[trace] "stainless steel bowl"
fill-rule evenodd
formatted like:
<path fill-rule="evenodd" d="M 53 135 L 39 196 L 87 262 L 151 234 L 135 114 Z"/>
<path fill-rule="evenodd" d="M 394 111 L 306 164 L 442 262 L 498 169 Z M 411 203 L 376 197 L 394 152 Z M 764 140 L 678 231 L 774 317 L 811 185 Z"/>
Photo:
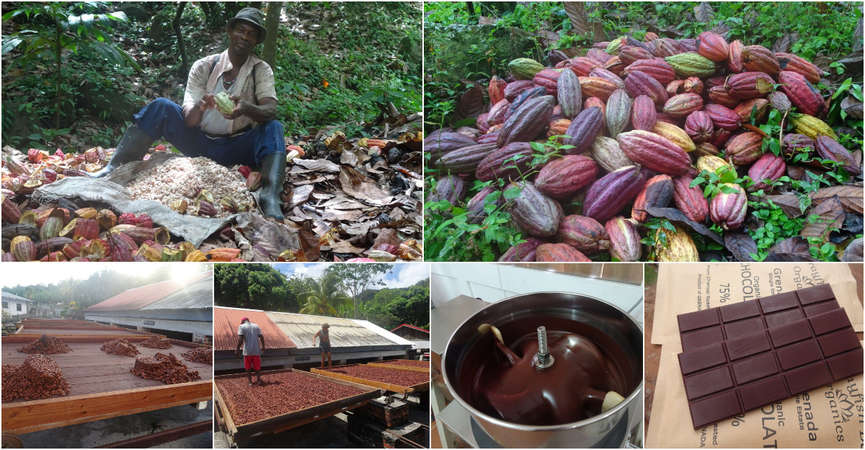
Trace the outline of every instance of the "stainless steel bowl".
<path fill-rule="evenodd" d="M 450 337 L 443 356 L 443 378 L 449 390 L 460 404 L 467 409 L 480 426 L 499 444 L 508 447 L 618 447 L 624 445 L 630 433 L 641 425 L 642 416 L 643 362 L 643 334 L 640 325 L 623 310 L 596 298 L 569 293 L 545 292 L 511 297 L 490 305 L 465 320 Z M 554 425 L 528 425 L 509 422 L 480 411 L 465 399 L 465 386 L 460 386 L 459 375 L 472 348 L 482 339 L 493 339 L 489 334 L 481 335 L 477 330 L 480 324 L 489 323 L 505 331 L 509 325 L 526 319 L 543 320 L 543 317 L 570 320 L 591 331 L 596 336 L 587 336 L 606 351 L 622 355 L 627 367 L 622 368 L 628 384 L 633 387 L 623 402 L 605 413 L 576 422 Z"/>

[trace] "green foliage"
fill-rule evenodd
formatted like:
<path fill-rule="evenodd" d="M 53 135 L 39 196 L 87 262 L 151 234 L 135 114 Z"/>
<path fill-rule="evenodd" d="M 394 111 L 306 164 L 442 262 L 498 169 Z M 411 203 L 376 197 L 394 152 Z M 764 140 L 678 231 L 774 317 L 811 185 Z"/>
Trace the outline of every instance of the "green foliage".
<path fill-rule="evenodd" d="M 369 264 L 348 264 L 332 265 L 327 268 L 324 276 L 335 276 L 339 281 L 339 286 L 346 290 L 351 296 L 353 300 L 354 310 L 353 318 L 359 318 L 359 305 L 360 301 L 359 296 L 365 290 L 371 287 L 384 285 L 384 281 L 380 277 L 390 271 L 392 266 L 385 264 L 371 263 Z"/>
<path fill-rule="evenodd" d="M 216 264 L 214 270 L 215 304 L 223 306 L 283 311 L 297 310 L 300 304 L 300 296 L 301 290 L 309 287 L 308 283 L 292 286 L 283 275 L 270 265 L 266 264 Z"/>
<path fill-rule="evenodd" d="M 303 304 L 299 311 L 302 314 L 333 316 L 337 316 L 337 306 L 348 303 L 351 299 L 343 292 L 340 283 L 340 279 L 335 273 L 329 273 L 324 275 L 321 279 L 316 282 L 306 291 L 301 296 Z"/>

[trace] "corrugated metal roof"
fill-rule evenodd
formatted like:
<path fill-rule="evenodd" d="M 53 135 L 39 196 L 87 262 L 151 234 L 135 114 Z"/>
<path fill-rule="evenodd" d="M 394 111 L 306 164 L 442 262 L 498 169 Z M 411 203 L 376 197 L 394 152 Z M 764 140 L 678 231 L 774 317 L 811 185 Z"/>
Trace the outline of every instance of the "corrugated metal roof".
<path fill-rule="evenodd" d="M 87 308 L 87 311 L 107 311 L 109 310 L 120 311 L 138 310 L 151 304 L 167 297 L 185 287 L 213 274 L 209 272 L 204 272 L 196 274 L 188 279 L 184 280 L 169 280 L 140 287 L 127 290 L 115 296 Z"/>
<path fill-rule="evenodd" d="M 298 348 L 308 348 L 313 347 L 313 335 L 320 330 L 323 323 L 328 323 L 331 347 L 352 347 L 401 344 L 410 346 L 410 342 L 393 334 L 395 339 L 390 339 L 371 327 L 379 328 L 384 333 L 392 334 L 366 321 L 324 316 L 277 312 L 268 312 L 266 313 L 282 332 L 296 343 Z"/>
<path fill-rule="evenodd" d="M 33 301 L 29 299 L 20 296 L 4 291 L 0 295 L 4 301 L 14 301 L 32 303 Z"/>
<path fill-rule="evenodd" d="M 213 305 L 213 283 L 212 272 L 208 272 L 205 277 L 186 286 L 164 298 L 141 308 L 141 310 L 174 309 L 198 309 L 211 308 Z"/>
<path fill-rule="evenodd" d="M 422 332 L 428 334 L 430 333 L 429 330 L 424 329 L 419 327 L 404 323 L 391 330 L 391 332 L 395 332 L 401 328 L 407 328 Z"/>
<path fill-rule="evenodd" d="M 271 320 L 265 312 L 258 310 L 218 307 L 213 308 L 213 334 L 215 350 L 235 350 L 237 346 L 237 331 L 242 317 L 248 317 L 250 321 L 257 324 L 260 328 L 265 340 L 266 349 L 278 349 L 295 348 L 296 344 L 279 329 Z"/>

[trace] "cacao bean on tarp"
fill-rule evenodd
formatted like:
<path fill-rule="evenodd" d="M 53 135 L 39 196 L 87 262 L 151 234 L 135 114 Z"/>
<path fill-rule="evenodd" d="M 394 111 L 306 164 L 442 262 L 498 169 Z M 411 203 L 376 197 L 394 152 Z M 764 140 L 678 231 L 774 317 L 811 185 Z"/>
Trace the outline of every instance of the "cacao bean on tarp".
<path fill-rule="evenodd" d="M 765 261 L 778 262 L 807 262 L 818 261 L 809 253 L 810 245 L 807 240 L 799 236 L 795 236 L 784 240 L 776 244 L 771 248 Z"/>

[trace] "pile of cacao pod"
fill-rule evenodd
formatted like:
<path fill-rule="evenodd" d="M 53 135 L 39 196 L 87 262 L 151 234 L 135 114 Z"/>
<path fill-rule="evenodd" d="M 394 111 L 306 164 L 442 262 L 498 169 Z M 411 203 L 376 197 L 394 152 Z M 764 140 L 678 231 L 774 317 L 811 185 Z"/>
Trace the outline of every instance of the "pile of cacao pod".
<path fill-rule="evenodd" d="M 527 240 L 501 255 L 500 261 L 589 261 L 589 256 L 609 252 L 609 257 L 624 261 L 638 261 L 652 254 L 657 261 L 700 261 L 689 223 L 731 232 L 742 230 L 748 216 L 749 192 L 762 188 L 771 193 L 773 182 L 784 175 L 802 179 L 804 171 L 791 162 L 793 153 L 809 151 L 816 160 L 832 160 L 854 177 L 861 174 L 861 151 L 852 152 L 840 144 L 834 130 L 824 121 L 831 92 L 821 93 L 814 87 L 823 73 L 816 65 L 792 53 L 774 53 L 765 47 L 729 41 L 715 32 L 704 32 L 696 39 L 667 39 L 648 32 L 642 42 L 628 36 L 596 44 L 583 55 L 571 58 L 559 50 L 549 53 L 549 67 L 526 57 L 509 62 L 510 75 L 506 80 L 494 75 L 487 85 L 490 109 L 476 117 L 476 127 L 436 130 L 424 142 L 428 160 L 440 174 L 427 201 L 447 200 L 456 206 L 465 200 L 468 220 L 478 224 L 485 216 L 485 197 L 505 186 L 520 186 L 519 195 L 504 206 Z M 758 126 L 773 108 L 783 113 L 787 126 L 779 155 L 763 151 L 764 132 Z M 727 169 L 754 180 L 753 187 L 727 183 L 710 199 L 693 179 L 704 171 L 720 174 Z M 644 226 L 654 208 L 678 209 L 684 217 L 660 238 Z M 533 142 L 545 142 L 558 138 L 564 155 L 532 170 Z M 465 199 L 472 179 L 483 181 L 497 180 L 469 199 Z M 653 248 L 644 250 L 641 234 L 653 240 Z M 815 162 L 807 170 L 818 172 L 830 169 Z M 861 199 L 850 211 L 862 214 Z"/>

